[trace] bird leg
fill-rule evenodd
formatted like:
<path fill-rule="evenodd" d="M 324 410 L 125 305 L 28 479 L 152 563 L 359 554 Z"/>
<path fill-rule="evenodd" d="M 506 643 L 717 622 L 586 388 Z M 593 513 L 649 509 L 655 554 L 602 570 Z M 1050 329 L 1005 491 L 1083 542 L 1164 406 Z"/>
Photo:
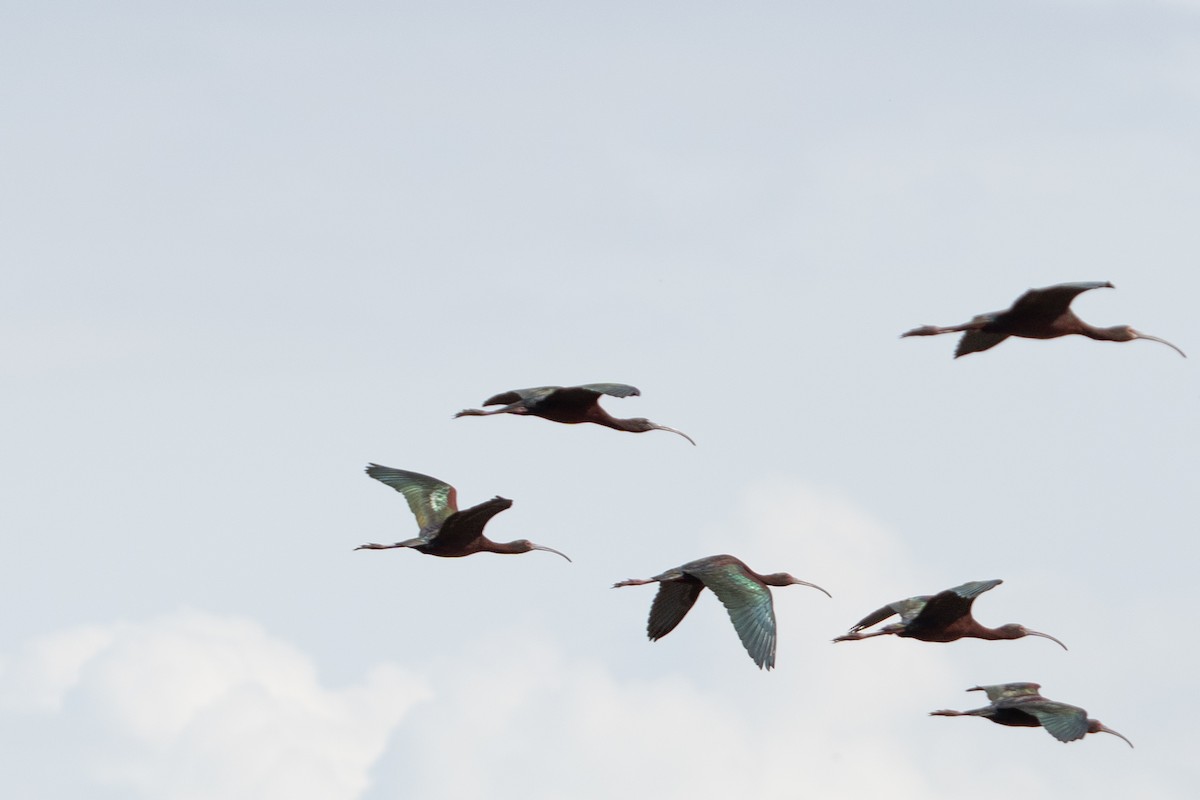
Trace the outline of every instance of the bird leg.
<path fill-rule="evenodd" d="M 988 706 L 982 708 L 964 711 L 946 710 L 946 709 L 930 712 L 930 715 L 947 716 L 988 716 L 989 713 L 996 710 L 994 706 Z"/>
<path fill-rule="evenodd" d="M 465 416 L 483 416 L 507 413 L 514 413 L 518 414 L 527 413 L 524 400 L 494 410 L 472 409 L 465 409 L 455 414 L 454 418 Z"/>
<path fill-rule="evenodd" d="M 642 585 L 656 582 L 656 579 L 630 579 L 614 583 L 612 588 L 616 588 L 635 585 Z"/>
<path fill-rule="evenodd" d="M 901 334 L 901 338 L 913 336 L 928 336 L 961 332 L 978 329 L 981 326 L 977 323 L 972 322 L 954 326 L 941 327 L 932 325 L 927 325 L 918 327 Z"/>
<path fill-rule="evenodd" d="M 355 548 L 355 550 L 366 549 L 372 549 L 376 550 L 400 548 L 409 548 L 427 544 L 426 540 L 420 538 L 417 538 L 391 544 L 366 543 Z"/>
<path fill-rule="evenodd" d="M 885 626 L 875 631 L 869 632 L 853 631 L 838 637 L 832 640 L 834 643 L 842 641 L 850 641 L 863 639 L 881 635 L 896 634 L 904 630 L 903 624 L 894 624 Z"/>

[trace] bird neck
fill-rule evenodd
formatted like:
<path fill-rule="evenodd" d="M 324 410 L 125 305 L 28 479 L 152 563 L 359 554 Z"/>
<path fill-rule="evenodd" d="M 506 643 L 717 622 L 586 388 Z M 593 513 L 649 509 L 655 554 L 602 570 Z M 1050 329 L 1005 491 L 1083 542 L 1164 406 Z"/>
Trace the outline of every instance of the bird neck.
<path fill-rule="evenodd" d="M 588 411 L 587 419 L 591 422 L 620 431 L 633 432 L 639 432 L 644 429 L 639 427 L 634 419 L 623 419 L 614 417 L 598 405 L 593 405 Z"/>
<path fill-rule="evenodd" d="M 522 554 L 530 551 L 530 547 L 524 542 L 519 541 L 507 542 L 495 542 L 481 537 L 479 550 L 489 552 L 500 554 Z"/>
<path fill-rule="evenodd" d="M 1025 633 L 1019 629 L 1007 626 L 1003 626 L 996 628 L 989 628 L 976 622 L 969 637 L 990 640 L 1010 640 L 1024 637 Z"/>
<path fill-rule="evenodd" d="M 1126 326 L 1097 327 L 1081 321 L 1081 333 L 1086 336 L 1095 340 L 1119 342 L 1129 341 L 1133 338 L 1130 334 Z"/>

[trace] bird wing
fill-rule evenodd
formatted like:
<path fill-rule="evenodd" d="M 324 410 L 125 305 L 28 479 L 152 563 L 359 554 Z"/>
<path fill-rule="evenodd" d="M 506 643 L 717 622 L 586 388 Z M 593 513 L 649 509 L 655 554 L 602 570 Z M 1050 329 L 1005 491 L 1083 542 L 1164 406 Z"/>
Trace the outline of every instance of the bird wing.
<path fill-rule="evenodd" d="M 918 596 L 891 603 L 871 613 L 850 628 L 852 632 L 860 631 L 878 624 L 895 615 L 900 614 L 902 622 L 906 623 L 918 615 L 931 596 Z"/>
<path fill-rule="evenodd" d="M 1088 728 L 1087 715 L 1084 709 L 1063 703 L 1040 698 L 1036 700 L 1013 701 L 1013 707 L 1035 716 L 1052 736 L 1062 742 L 1074 741 L 1082 738 L 1087 734 Z"/>
<path fill-rule="evenodd" d="M 973 330 L 965 333 L 960 339 L 955 350 L 954 357 L 957 358 L 967 354 L 984 351 L 994 347 L 1009 337 L 1009 334 L 994 333 L 977 330 Z"/>
<path fill-rule="evenodd" d="M 1006 313 L 1040 321 L 1051 322 L 1066 312 L 1074 299 L 1083 292 L 1098 288 L 1112 288 L 1109 282 L 1075 282 L 1055 285 L 1027 291 L 1018 298 Z"/>
<path fill-rule="evenodd" d="M 428 536 L 428 540 L 440 548 L 458 549 L 482 536 L 484 527 L 493 516 L 511 507 L 513 500 L 497 496 L 492 499 L 455 513 L 448 516 L 437 530 Z"/>
<path fill-rule="evenodd" d="M 569 388 L 576 388 L 620 398 L 632 396 L 640 396 L 640 391 L 635 387 L 629 385 L 616 383 L 594 383 L 592 384 L 587 384 L 577 387 L 566 387 Z"/>
<path fill-rule="evenodd" d="M 697 578 L 687 575 L 679 579 L 660 581 L 658 591 L 652 604 L 647 625 L 648 638 L 655 641 L 667 635 L 680 623 L 695 603 L 705 585 Z"/>
<path fill-rule="evenodd" d="M 1038 692 L 1040 688 L 1039 684 L 1028 682 L 1016 682 L 996 685 L 976 686 L 973 690 L 981 690 L 985 692 L 989 701 L 995 702 L 999 700 L 1021 697 L 1039 696 Z"/>
<path fill-rule="evenodd" d="M 546 386 L 523 389 L 511 390 L 493 396 L 484 401 L 483 406 L 499 405 L 509 405 L 521 402 L 536 402 L 544 398 L 562 387 L 554 386 Z"/>
<path fill-rule="evenodd" d="M 979 595 L 999 585 L 1002 581 L 998 579 L 969 582 L 957 587 L 943 591 L 931 597 L 914 619 L 916 623 L 922 626 L 940 627 L 951 623 L 970 612 L 974 599 Z"/>
<path fill-rule="evenodd" d="M 457 511 L 456 490 L 451 485 L 430 476 L 371 463 L 366 469 L 366 473 L 371 477 L 391 487 L 404 495 L 422 531 L 440 524 Z"/>
<path fill-rule="evenodd" d="M 695 574 L 718 598 L 726 608 L 733 624 L 746 650 L 760 668 L 773 669 L 776 649 L 776 626 L 771 593 L 767 587 L 747 575 L 735 565 L 722 565 L 714 568 L 698 570 Z"/>

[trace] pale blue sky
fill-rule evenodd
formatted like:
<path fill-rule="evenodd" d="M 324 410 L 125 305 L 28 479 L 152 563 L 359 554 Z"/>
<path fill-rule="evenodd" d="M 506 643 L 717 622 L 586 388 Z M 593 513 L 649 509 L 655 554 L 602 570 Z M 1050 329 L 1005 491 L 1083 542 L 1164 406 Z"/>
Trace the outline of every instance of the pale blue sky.
<path fill-rule="evenodd" d="M 0 778 L 4 796 L 35 798 L 609 798 L 628 791 L 667 798 L 760 793 L 848 798 L 1193 796 L 1194 641 L 1174 634 L 1192 603 L 1196 545 L 1200 248 L 1200 5 L 1193 3 L 611 3 L 592 9 L 543 3 L 224 3 L 195 7 L 47 2 L 0 9 L 0 257 L 11 275 L 0 298 L 4 507 L 0 588 L 0 744 L 16 766 Z M 714 598 L 706 596 L 671 636 L 650 645 L 643 630 L 654 589 L 607 587 L 720 551 L 827 587 L 775 590 L 780 636 L 777 670 L 756 671 Z M 500 494 L 516 502 L 488 527 L 494 539 L 530 538 L 569 553 L 443 560 L 408 552 L 352 552 L 360 542 L 407 539 L 416 527 L 402 498 L 361 473 L 370 460 L 449 480 L 466 506 Z M 1078 299 L 1075 310 L 1095 325 L 1130 324 L 1190 351 L 1187 362 L 1160 344 L 1017 340 L 955 362 L 952 338 L 897 340 L 900 331 L 1005 307 L 1026 288 L 1079 279 L 1115 283 Z M 1006 582 L 977 603 L 984 624 L 1019 622 L 1064 640 L 936 644 L 878 639 L 834 646 L 828 641 L 884 602 L 990 577 Z M 643 395 L 604 405 L 684 430 L 698 442 L 513 418 L 452 420 L 453 413 L 507 388 L 596 381 L 631 382 Z M 1126 735 L 1061 745 L 1043 733 L 925 714 L 977 705 L 969 685 L 1031 679 Z"/>

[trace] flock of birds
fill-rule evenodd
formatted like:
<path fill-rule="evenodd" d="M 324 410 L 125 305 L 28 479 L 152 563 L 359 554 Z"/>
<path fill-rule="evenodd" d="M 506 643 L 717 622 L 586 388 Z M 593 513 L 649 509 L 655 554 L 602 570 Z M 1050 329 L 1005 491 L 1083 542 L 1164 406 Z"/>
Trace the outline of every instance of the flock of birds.
<path fill-rule="evenodd" d="M 667 635 L 682 621 L 706 587 L 722 602 L 746 651 L 761 670 L 775 667 L 776 627 L 770 586 L 804 585 L 830 595 L 825 589 L 784 572 L 760 575 L 735 556 L 723 554 L 694 560 L 649 578 L 619 581 L 613 588 L 658 583 L 658 589 L 650 610 L 646 633 L 653 642 Z M 571 560 L 558 550 L 523 539 L 505 543 L 488 540 L 483 531 L 490 518 L 513 505 L 510 499 L 498 497 L 459 511 L 454 486 L 430 476 L 371 463 L 366 474 L 403 494 L 420 528 L 416 537 L 391 544 L 367 543 L 355 549 L 410 548 L 432 556 L 460 557 L 482 552 L 517 554 L 541 549 Z M 1096 340 L 1120 342 L 1144 339 L 1161 343 L 1186 356 L 1176 345 L 1126 326 L 1097 327 L 1084 322 L 1070 310 L 1070 304 L 1082 291 L 1113 286 L 1107 282 L 1076 282 L 1028 290 L 1009 309 L 977 315 L 968 323 L 944 327 L 924 325 L 906 332 L 901 337 L 962 333 L 954 357 L 990 349 L 1011 336 L 1040 339 L 1079 334 Z M 930 595 L 915 596 L 892 602 L 864 617 L 833 642 L 852 641 L 886 634 L 930 642 L 949 642 L 964 638 L 996 640 L 1035 636 L 1049 639 L 1067 649 L 1056 637 L 1012 623 L 989 629 L 971 616 L 974 599 L 1003 582 L 996 579 L 970 582 Z M 622 398 L 641 394 L 635 387 L 612 382 L 569 387 L 549 386 L 503 392 L 483 402 L 494 410 L 466 409 L 455 417 L 506 414 L 534 416 L 565 424 L 593 423 L 626 432 L 669 431 L 696 443 L 684 432 L 640 418 L 622 419 L 609 415 L 597 402 L 605 395 Z M 1038 683 L 1016 682 L 972 688 L 986 693 L 989 705 L 968 711 L 938 710 L 934 716 L 978 716 L 1006 726 L 1042 727 L 1059 741 L 1070 742 L 1099 731 L 1116 735 L 1133 746 L 1125 737 L 1088 716 L 1085 709 L 1041 697 Z M 899 620 L 865 632 L 897 615 Z"/>

